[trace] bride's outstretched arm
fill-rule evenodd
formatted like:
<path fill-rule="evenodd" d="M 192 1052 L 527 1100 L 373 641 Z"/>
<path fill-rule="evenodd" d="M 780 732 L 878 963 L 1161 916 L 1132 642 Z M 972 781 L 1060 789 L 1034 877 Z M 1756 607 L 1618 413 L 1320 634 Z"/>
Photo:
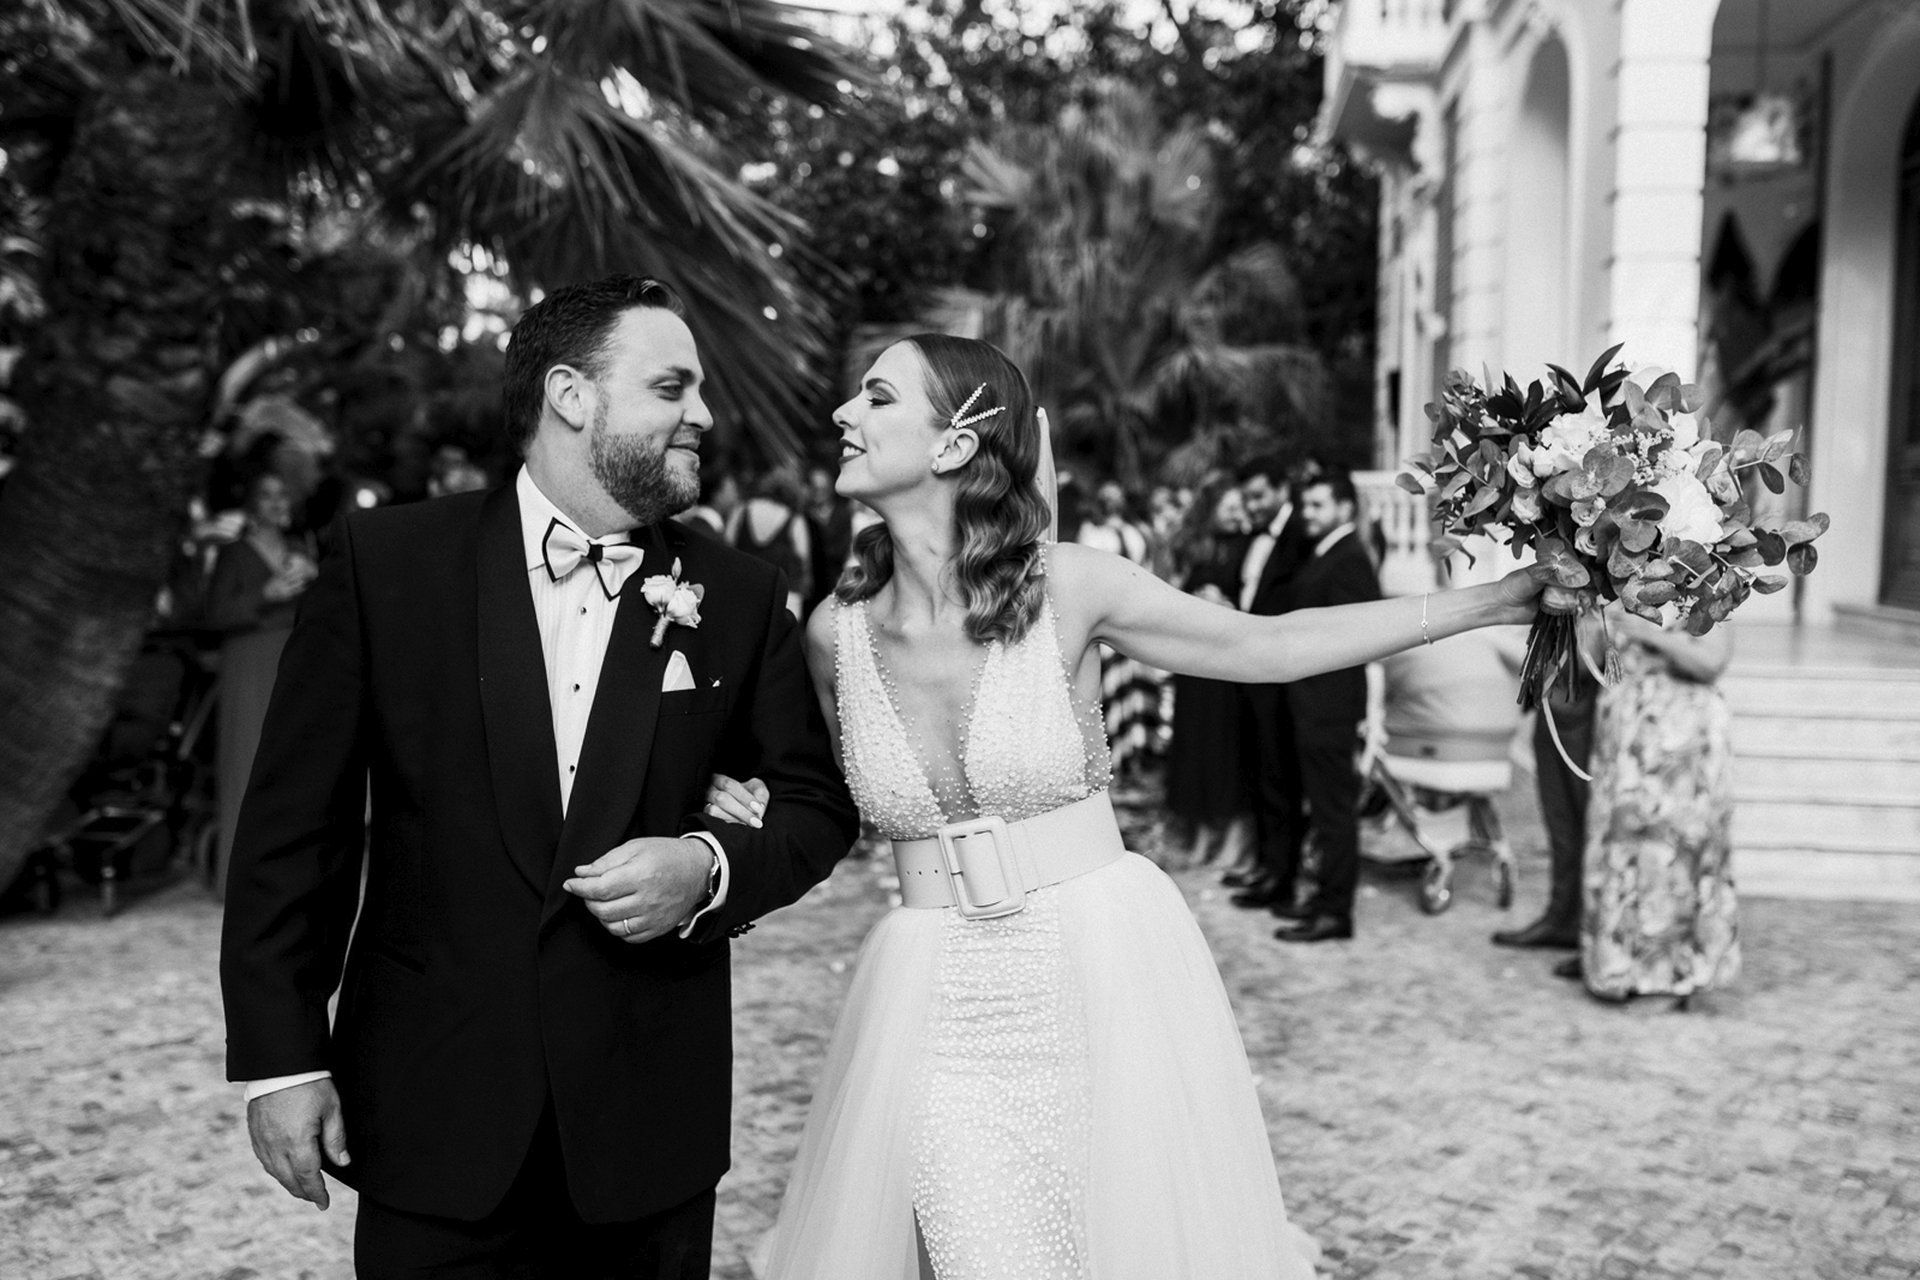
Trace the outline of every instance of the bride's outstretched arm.
<path fill-rule="evenodd" d="M 1052 590 L 1063 620 L 1089 642 L 1098 640 L 1142 662 L 1185 674 L 1245 683 L 1283 683 L 1359 664 L 1484 625 L 1529 623 L 1540 608 L 1571 612 L 1573 595 L 1552 587 L 1546 592 L 1526 569 L 1518 569 L 1496 583 L 1399 598 L 1304 610 L 1278 616 L 1249 615 L 1181 592 L 1120 557 L 1071 543 L 1053 548 Z"/>

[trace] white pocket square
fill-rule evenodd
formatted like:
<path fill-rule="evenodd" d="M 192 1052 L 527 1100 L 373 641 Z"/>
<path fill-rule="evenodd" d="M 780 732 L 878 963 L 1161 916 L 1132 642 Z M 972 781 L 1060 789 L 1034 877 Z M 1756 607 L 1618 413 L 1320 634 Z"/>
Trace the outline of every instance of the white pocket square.
<path fill-rule="evenodd" d="M 688 663 L 682 653 L 676 650 L 670 656 L 663 679 L 661 693 L 695 689 L 696 685 Z"/>

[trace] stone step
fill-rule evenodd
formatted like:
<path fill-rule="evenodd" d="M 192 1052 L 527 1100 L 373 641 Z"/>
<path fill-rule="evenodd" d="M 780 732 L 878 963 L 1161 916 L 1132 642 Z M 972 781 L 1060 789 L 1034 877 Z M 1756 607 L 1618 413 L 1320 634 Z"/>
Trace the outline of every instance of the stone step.
<path fill-rule="evenodd" d="M 1814 753 L 1789 747 L 1783 750 L 1752 751 L 1737 750 L 1734 776 L 1736 792 L 1741 799 L 1787 798 L 1804 795 L 1817 797 L 1854 793 L 1891 797 L 1920 797 L 1920 753 Z"/>
<path fill-rule="evenodd" d="M 1906 797 L 1881 803 L 1861 803 L 1868 797 L 1849 797 L 1850 802 L 1832 803 L 1816 800 L 1741 799 L 1734 810 L 1733 833 L 1736 849 L 1796 849 L 1870 853 L 1920 853 L 1920 804 Z"/>
<path fill-rule="evenodd" d="M 1736 714 L 1750 713 L 1764 715 L 1792 714 L 1819 717 L 1857 717 L 1871 719 L 1909 719 L 1920 721 L 1920 675 L 1881 673 L 1830 675 L 1798 670 L 1790 675 L 1757 674 L 1752 672 L 1730 673 L 1721 679 L 1720 688 Z"/>
<path fill-rule="evenodd" d="M 1736 845 L 1732 869 L 1738 893 L 1744 896 L 1807 899 L 1920 902 L 1920 854 L 1837 850 L 1802 850 L 1751 848 Z"/>
<path fill-rule="evenodd" d="M 1769 713 L 1735 712 L 1730 732 L 1736 757 L 1745 758 L 1751 754 L 1777 754 L 1788 751 L 1809 755 L 1886 754 L 1920 753 L 1920 718 L 1821 717 L 1805 715 L 1782 709 L 1772 709 Z"/>

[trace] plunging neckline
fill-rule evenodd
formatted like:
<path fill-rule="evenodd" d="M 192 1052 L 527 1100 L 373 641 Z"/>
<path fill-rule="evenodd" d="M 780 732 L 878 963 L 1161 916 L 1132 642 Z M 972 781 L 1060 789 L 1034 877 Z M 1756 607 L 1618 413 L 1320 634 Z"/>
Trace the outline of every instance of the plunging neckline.
<path fill-rule="evenodd" d="M 968 694 L 962 705 L 954 763 L 964 813 L 950 812 L 944 804 L 931 767 L 924 731 L 917 733 L 900 706 L 897 684 L 879 650 L 871 617 L 869 598 L 858 601 L 864 646 L 893 723 L 913 757 L 921 781 L 936 813 L 945 821 L 962 821 L 977 814 L 978 800 L 968 762 L 974 722 L 987 674 L 997 652 L 1004 649 L 1004 642 L 996 638 L 985 645 L 972 675 Z"/>

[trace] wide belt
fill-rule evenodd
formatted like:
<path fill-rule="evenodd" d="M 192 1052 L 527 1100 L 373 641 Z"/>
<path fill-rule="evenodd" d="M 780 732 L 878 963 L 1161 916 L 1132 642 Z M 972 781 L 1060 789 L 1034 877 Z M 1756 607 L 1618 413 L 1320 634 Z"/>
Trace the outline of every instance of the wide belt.
<path fill-rule="evenodd" d="M 911 908 L 955 907 L 966 918 L 979 919 L 1009 915 L 1024 909 L 1026 893 L 1081 875 L 1114 861 L 1126 852 L 1108 793 L 1102 791 L 1072 804 L 1014 823 L 992 815 L 942 826 L 934 837 L 891 842 L 904 905 Z"/>

